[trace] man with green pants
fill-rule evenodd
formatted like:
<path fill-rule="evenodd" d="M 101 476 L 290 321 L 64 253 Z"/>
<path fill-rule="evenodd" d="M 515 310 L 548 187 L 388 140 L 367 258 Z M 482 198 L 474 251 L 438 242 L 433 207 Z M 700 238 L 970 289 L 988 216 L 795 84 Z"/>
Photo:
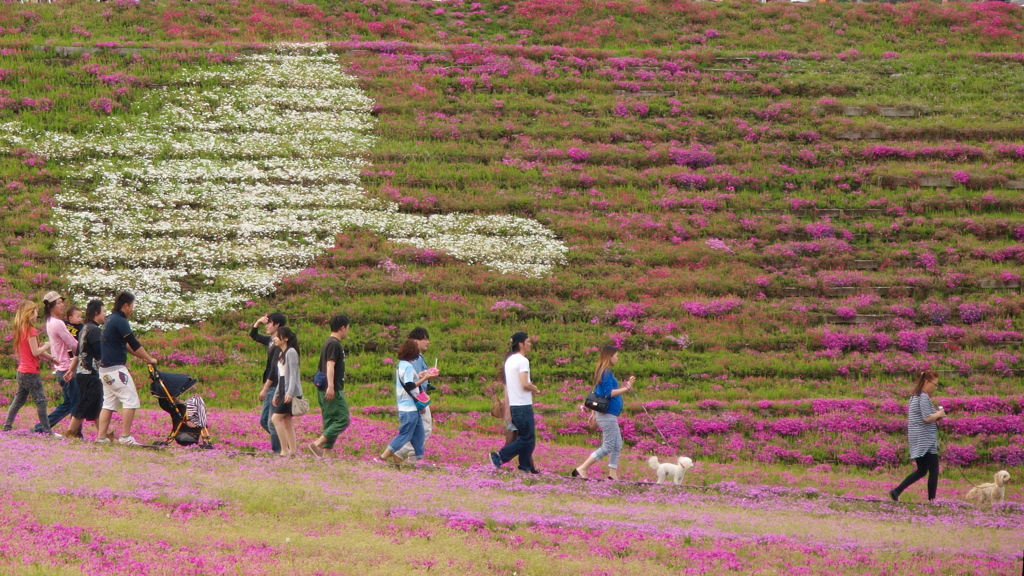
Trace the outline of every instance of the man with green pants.
<path fill-rule="evenodd" d="M 318 385 L 317 392 L 323 420 L 323 432 L 315 441 L 308 446 L 308 450 L 320 459 L 330 454 L 339 435 L 350 426 L 349 408 L 343 392 L 345 376 L 345 353 L 340 342 L 347 337 L 349 332 L 349 318 L 343 314 L 337 314 L 330 321 L 331 333 L 323 345 L 320 356 L 318 370 L 326 375 L 326 385 L 322 390 Z"/>

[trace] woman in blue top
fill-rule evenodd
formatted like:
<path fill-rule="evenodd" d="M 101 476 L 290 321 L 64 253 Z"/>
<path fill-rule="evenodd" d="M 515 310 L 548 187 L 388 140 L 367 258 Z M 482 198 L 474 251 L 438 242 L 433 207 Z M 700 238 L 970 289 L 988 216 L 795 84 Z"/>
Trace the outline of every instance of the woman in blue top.
<path fill-rule="evenodd" d="M 601 348 L 594 376 L 595 394 L 610 397 L 608 413 L 594 413 L 595 419 L 602 432 L 602 445 L 587 460 L 572 471 L 572 476 L 586 478 L 589 467 L 605 456 L 609 456 L 609 480 L 618 480 L 618 463 L 622 445 L 622 438 L 618 423 L 618 417 L 621 413 L 623 406 L 622 394 L 632 389 L 636 376 L 631 376 L 622 387 L 618 387 L 618 382 L 610 369 L 618 363 L 618 349 L 614 346 L 608 345 Z"/>
<path fill-rule="evenodd" d="M 395 389 L 400 422 L 400 427 L 397 435 L 380 457 L 381 461 L 400 464 L 404 461 L 395 454 L 407 443 L 411 442 L 415 460 L 418 461 L 424 457 L 424 439 L 425 433 L 420 413 L 413 398 L 404 385 L 408 383 L 414 384 L 413 393 L 418 393 L 418 387 L 430 378 L 437 376 L 438 370 L 430 368 L 418 373 L 411 363 L 420 356 L 418 341 L 407 339 L 398 350 L 399 363 L 396 370 Z"/>

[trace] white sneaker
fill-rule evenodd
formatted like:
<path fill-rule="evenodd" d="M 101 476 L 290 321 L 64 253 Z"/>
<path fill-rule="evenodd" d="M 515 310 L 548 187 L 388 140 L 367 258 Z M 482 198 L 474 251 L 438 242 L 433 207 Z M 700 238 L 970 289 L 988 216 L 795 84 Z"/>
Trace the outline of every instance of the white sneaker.
<path fill-rule="evenodd" d="M 134 438 L 133 436 L 123 436 L 119 438 L 119 443 L 125 445 L 131 445 L 136 446 L 140 445 Z"/>
<path fill-rule="evenodd" d="M 63 438 L 63 436 L 61 434 L 57 433 L 52 433 L 52 437 L 57 438 Z"/>
<path fill-rule="evenodd" d="M 94 441 L 97 443 L 111 443 L 111 439 L 104 437 L 100 437 L 102 438 L 98 438 Z"/>

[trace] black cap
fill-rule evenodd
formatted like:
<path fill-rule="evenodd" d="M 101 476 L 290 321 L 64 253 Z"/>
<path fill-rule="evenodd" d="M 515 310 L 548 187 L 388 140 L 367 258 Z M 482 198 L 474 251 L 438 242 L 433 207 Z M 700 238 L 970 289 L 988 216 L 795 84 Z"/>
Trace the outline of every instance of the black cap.
<path fill-rule="evenodd" d="M 518 345 L 524 342 L 528 339 L 528 334 L 525 332 L 518 332 L 513 334 L 511 338 L 511 343 L 513 349 Z"/>

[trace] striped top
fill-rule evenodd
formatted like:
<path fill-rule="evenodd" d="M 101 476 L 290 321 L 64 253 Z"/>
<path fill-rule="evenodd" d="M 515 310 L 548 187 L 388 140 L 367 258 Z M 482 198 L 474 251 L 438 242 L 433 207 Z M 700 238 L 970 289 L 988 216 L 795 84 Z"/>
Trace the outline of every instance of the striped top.
<path fill-rule="evenodd" d="M 908 406 L 908 430 L 910 453 L 910 459 L 921 458 L 927 454 L 938 454 L 937 433 L 937 422 L 924 422 L 925 418 L 936 412 L 928 395 L 923 392 L 910 398 Z"/>

